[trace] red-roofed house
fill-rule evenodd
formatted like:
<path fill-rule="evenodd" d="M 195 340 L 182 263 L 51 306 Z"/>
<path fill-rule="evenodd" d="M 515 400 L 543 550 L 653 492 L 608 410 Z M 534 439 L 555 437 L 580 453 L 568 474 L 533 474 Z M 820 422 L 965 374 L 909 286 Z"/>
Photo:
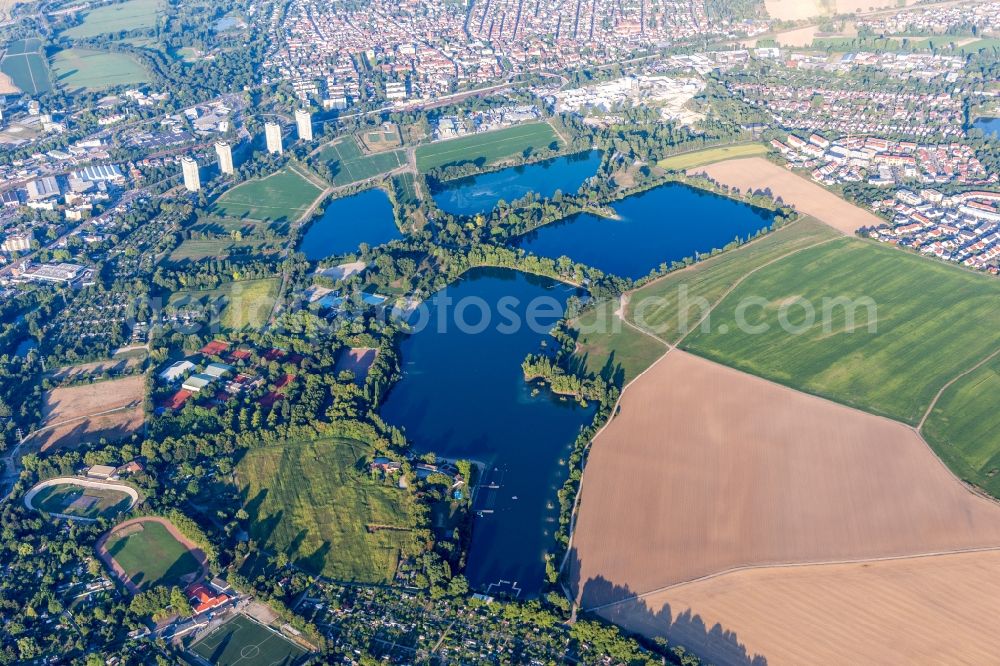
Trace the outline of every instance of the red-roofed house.
<path fill-rule="evenodd" d="M 229 344 L 223 341 L 216 340 L 205 345 L 200 351 L 202 354 L 211 356 L 214 355 L 219 355 L 228 350 Z"/>
<path fill-rule="evenodd" d="M 217 594 L 212 590 L 202 584 L 198 583 L 187 588 L 186 592 L 193 609 L 196 616 L 221 605 L 225 603 L 229 600 L 229 596 L 225 594 Z"/>

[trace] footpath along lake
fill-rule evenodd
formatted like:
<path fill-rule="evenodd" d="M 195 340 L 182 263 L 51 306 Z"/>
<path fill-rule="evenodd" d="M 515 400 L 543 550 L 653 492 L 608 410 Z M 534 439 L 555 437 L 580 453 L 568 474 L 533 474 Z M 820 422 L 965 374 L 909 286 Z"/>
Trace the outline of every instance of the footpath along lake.
<path fill-rule="evenodd" d="M 490 212 L 501 199 L 508 202 L 518 199 L 531 192 L 535 192 L 544 198 L 550 197 L 558 190 L 568 195 L 577 192 L 586 179 L 594 175 L 601 161 L 601 151 L 592 150 L 583 153 L 551 159 L 534 164 L 509 168 L 494 172 L 447 181 L 440 186 L 431 194 L 438 207 L 447 212 L 458 215 L 471 215 Z"/>
<path fill-rule="evenodd" d="M 428 324 L 402 342 L 403 377 L 390 392 L 380 414 L 388 423 L 403 427 L 418 453 L 433 452 L 441 457 L 474 459 L 486 463 L 486 486 L 479 489 L 474 506 L 476 512 L 466 574 L 472 586 L 480 590 L 503 581 L 516 585 L 522 596 L 538 595 L 545 577 L 544 553 L 551 548 L 558 523 L 557 493 L 568 473 L 565 464 L 577 435 L 593 418 L 595 407 L 582 408 L 571 400 L 562 400 L 545 390 L 532 397 L 532 386 L 525 382 L 520 365 L 526 354 L 542 349 L 543 341 L 551 342 L 548 332 L 561 316 L 566 300 L 577 290 L 561 283 L 507 269 L 476 269 L 430 299 L 411 320 L 417 327 L 425 316 Z M 540 308 L 535 326 L 527 325 L 530 304 Z M 511 325 L 516 317 L 522 325 Z"/>
<path fill-rule="evenodd" d="M 581 214 L 539 228 L 516 240 L 514 244 L 527 251 L 550 258 L 568 257 L 606 272 L 633 279 L 641 278 L 658 266 L 723 247 L 738 237 L 745 240 L 773 224 L 773 212 L 679 183 L 669 183 L 611 204 L 621 219 L 611 219 L 590 214 Z"/>
<path fill-rule="evenodd" d="M 392 206 L 385 192 L 379 189 L 372 189 L 347 197 L 335 199 L 328 203 L 321 217 L 310 224 L 298 249 L 311 261 L 357 252 L 361 242 L 373 247 L 403 237 L 395 222 Z"/>

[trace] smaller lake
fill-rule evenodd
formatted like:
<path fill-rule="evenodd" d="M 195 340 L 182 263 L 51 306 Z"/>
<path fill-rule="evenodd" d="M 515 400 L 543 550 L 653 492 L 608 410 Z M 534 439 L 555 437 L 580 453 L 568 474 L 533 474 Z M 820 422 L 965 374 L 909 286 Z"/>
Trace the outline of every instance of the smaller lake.
<path fill-rule="evenodd" d="M 773 212 L 679 183 L 669 183 L 611 204 L 621 219 L 615 220 L 588 214 L 580 214 L 535 230 L 518 239 L 515 244 L 527 251 L 550 258 L 566 256 L 609 273 L 633 279 L 641 278 L 658 266 L 723 247 L 738 237 L 745 240 L 773 223 Z"/>
<path fill-rule="evenodd" d="M 355 253 L 363 242 L 373 247 L 404 237 L 395 222 L 392 206 L 385 192 L 374 188 L 352 196 L 332 200 L 328 203 L 322 216 L 310 224 L 298 249 L 311 261 Z"/>
<path fill-rule="evenodd" d="M 982 130 L 985 134 L 990 135 L 995 138 L 1000 138 L 1000 118 L 980 118 L 973 124 L 973 128 Z"/>
<path fill-rule="evenodd" d="M 14 354 L 19 357 L 26 357 L 31 350 L 38 348 L 38 342 L 33 338 L 27 338 L 20 341 L 17 346 Z"/>
<path fill-rule="evenodd" d="M 440 185 L 432 195 L 436 203 L 443 211 L 458 215 L 472 215 L 491 211 L 500 200 L 510 202 L 534 191 L 544 198 L 550 197 L 558 190 L 566 194 L 575 193 L 586 179 L 594 175 L 601 161 L 601 151 L 593 150 L 582 153 L 552 159 L 534 164 L 509 168 L 494 172 L 452 180 Z"/>

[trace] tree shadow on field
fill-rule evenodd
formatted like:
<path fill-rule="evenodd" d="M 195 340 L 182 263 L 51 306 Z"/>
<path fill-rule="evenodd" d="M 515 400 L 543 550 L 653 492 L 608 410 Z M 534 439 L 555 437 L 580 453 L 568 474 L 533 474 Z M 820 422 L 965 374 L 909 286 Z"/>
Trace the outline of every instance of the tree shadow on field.
<path fill-rule="evenodd" d="M 594 616 L 613 623 L 646 643 L 656 643 L 658 639 L 664 639 L 673 647 L 681 646 L 706 662 L 724 666 L 767 666 L 768 662 L 766 656 L 750 653 L 734 631 L 726 629 L 719 623 L 709 626 L 693 609 L 675 610 L 667 603 L 658 608 L 651 606 L 627 585 L 618 585 L 600 575 L 589 579 L 580 587 L 580 561 L 575 547 L 570 553 L 565 574 L 568 586 L 579 603 L 581 617 Z"/>
<path fill-rule="evenodd" d="M 295 562 L 296 565 L 316 575 L 320 575 L 324 572 L 327 557 L 332 549 L 332 544 L 328 541 L 324 541 L 312 554 L 298 558 Z"/>

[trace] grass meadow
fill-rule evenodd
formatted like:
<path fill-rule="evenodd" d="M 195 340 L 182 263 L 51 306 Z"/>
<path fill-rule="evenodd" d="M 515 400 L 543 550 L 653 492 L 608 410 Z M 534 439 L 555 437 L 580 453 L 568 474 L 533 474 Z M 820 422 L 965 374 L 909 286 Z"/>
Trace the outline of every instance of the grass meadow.
<path fill-rule="evenodd" d="M 341 580 L 376 583 L 392 582 L 402 550 L 410 552 L 416 544 L 410 491 L 398 488 L 393 481 L 374 480 L 365 467 L 365 461 L 374 454 L 367 443 L 345 438 L 331 438 L 313 441 L 297 441 L 250 450 L 237 466 L 236 477 L 247 502 L 246 509 L 251 519 L 250 535 L 266 550 L 286 553 L 291 561 L 310 572 Z"/>
<path fill-rule="evenodd" d="M 167 302 L 170 307 L 181 307 L 198 304 L 203 307 L 213 304 L 219 314 L 219 325 L 223 330 L 232 331 L 246 328 L 257 329 L 263 326 L 268 320 L 280 287 L 280 278 L 266 278 L 255 280 L 245 280 L 226 283 L 215 289 L 193 290 L 183 290 L 173 293 Z"/>
<path fill-rule="evenodd" d="M 276 253 L 279 249 L 277 245 L 267 239 L 252 239 L 236 240 L 229 238 L 217 239 L 187 239 L 171 252 L 168 258 L 169 263 L 178 264 L 200 261 L 206 259 L 228 259 L 246 254 L 255 259 Z"/>
<path fill-rule="evenodd" d="M 671 156 L 659 161 L 658 164 L 661 168 L 673 171 L 681 171 L 725 160 L 766 155 L 769 151 L 764 145 L 755 143 L 730 146 L 723 146 Z"/>
<path fill-rule="evenodd" d="M 132 527 L 123 529 L 124 535 L 112 535 L 106 543 L 107 551 L 124 570 L 133 583 L 142 589 L 158 585 L 177 585 L 182 577 L 197 571 L 200 567 L 195 557 L 186 547 L 174 538 L 162 524 L 152 521 L 141 523 L 142 530 L 132 531 Z"/>
<path fill-rule="evenodd" d="M 621 321 L 615 313 L 619 303 L 612 301 L 604 301 L 587 308 L 575 319 L 568 323 L 577 336 L 576 356 L 579 369 L 588 374 L 598 375 L 622 387 L 651 365 L 667 351 L 666 345 Z"/>
<path fill-rule="evenodd" d="M 322 192 L 320 188 L 291 168 L 287 167 L 262 179 L 248 181 L 236 186 L 222 194 L 214 203 L 211 211 L 213 215 L 242 219 L 246 218 L 263 222 L 293 221 L 299 218 L 316 200 Z"/>
<path fill-rule="evenodd" d="M 141 84 L 149 81 L 149 74 L 140 62 L 128 54 L 79 48 L 61 50 L 52 57 L 52 68 L 58 84 L 69 90 L 99 90 L 116 86 Z"/>
<path fill-rule="evenodd" d="M 128 0 L 127 2 L 99 7 L 85 14 L 81 23 L 62 32 L 63 36 L 73 39 L 84 39 L 110 33 L 151 28 L 155 27 L 158 14 L 163 8 L 163 0 Z"/>
<path fill-rule="evenodd" d="M 913 424 L 917 423 L 935 395 L 944 384 L 1000 346 L 1000 284 L 992 278 L 866 241 L 847 238 L 804 250 L 759 270 L 742 283 L 712 311 L 711 330 L 698 329 L 683 341 L 684 348 L 730 366 L 855 407 Z M 845 307 L 822 308 L 823 299 L 870 299 L 876 310 L 857 306 L 852 326 Z M 744 310 L 745 327 L 737 325 L 737 309 L 751 297 L 765 301 Z M 815 309 L 815 321 L 811 322 L 802 301 L 808 302 Z M 747 329 L 763 325 L 768 329 L 754 334 Z M 869 331 L 872 318 L 877 321 L 877 332 Z M 783 313 L 787 325 L 780 324 Z"/>
<path fill-rule="evenodd" d="M 546 148 L 559 141 L 555 132 L 547 122 L 537 122 L 440 141 L 416 148 L 416 167 L 422 172 L 447 165 L 477 162 L 488 164 L 532 150 Z"/>
<path fill-rule="evenodd" d="M 994 496 L 1000 497 L 1000 411 L 997 407 L 997 398 L 1000 394 L 1000 355 L 976 370 L 958 380 L 943 393 L 924 425 L 922 433 L 935 451 L 961 478 L 982 488 Z"/>

